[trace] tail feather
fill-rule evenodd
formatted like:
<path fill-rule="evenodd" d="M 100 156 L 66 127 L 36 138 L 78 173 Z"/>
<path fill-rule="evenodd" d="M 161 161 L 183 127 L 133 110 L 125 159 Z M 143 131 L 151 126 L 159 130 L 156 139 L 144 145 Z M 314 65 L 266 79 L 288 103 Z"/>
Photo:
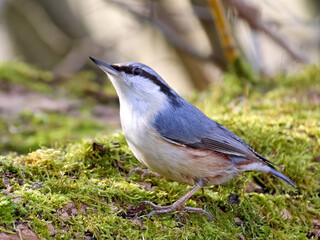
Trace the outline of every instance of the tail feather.
<path fill-rule="evenodd" d="M 274 164 L 270 161 L 261 162 L 253 161 L 240 157 L 229 156 L 234 164 L 235 164 L 240 172 L 251 171 L 261 171 L 266 173 L 270 173 L 276 177 L 284 181 L 290 185 L 294 187 L 296 187 L 295 183 L 293 181 L 283 174 L 275 169 L 274 165 L 276 166 L 278 165 Z"/>
<path fill-rule="evenodd" d="M 286 176 L 280 172 L 273 168 L 269 168 L 269 173 L 270 173 L 276 177 L 284 181 L 294 187 L 296 187 L 295 183 L 290 179 Z"/>

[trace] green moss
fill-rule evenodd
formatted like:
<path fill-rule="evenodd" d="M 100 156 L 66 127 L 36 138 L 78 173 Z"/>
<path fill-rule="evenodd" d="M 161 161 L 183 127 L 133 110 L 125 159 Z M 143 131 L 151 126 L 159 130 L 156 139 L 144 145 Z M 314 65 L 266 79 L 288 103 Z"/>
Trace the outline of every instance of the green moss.
<path fill-rule="evenodd" d="M 238 57 L 229 67 L 229 72 L 238 77 L 237 78 L 238 83 L 242 84 L 249 83 L 255 84 L 257 81 L 257 76 L 255 75 L 251 65 L 242 58 L 240 57 Z"/>
<path fill-rule="evenodd" d="M 313 89 L 312 86 L 317 87 L 317 89 L 319 89 L 320 75 L 320 65 L 313 65 L 309 66 L 305 66 L 299 74 L 285 75 L 278 76 L 278 77 L 273 80 L 276 80 L 280 86 L 281 85 L 288 87 L 292 87 L 296 89 L 303 87 L 304 88 L 309 88 Z"/>
<path fill-rule="evenodd" d="M 57 146 L 62 145 L 73 140 L 96 135 L 98 133 L 102 134 L 111 131 L 106 125 L 92 119 L 88 115 L 88 111 L 81 112 L 78 117 L 51 112 L 43 112 L 33 113 L 26 111 L 18 115 L 5 118 L 0 118 L 0 132 L 2 144 L 0 146 L 0 152 L 15 151 L 21 153 L 26 153 L 37 149 L 41 146 Z"/>
<path fill-rule="evenodd" d="M 16 204 L 14 203 L 12 198 L 2 195 L 0 197 L 0 206 L 1 222 L 4 224 L 10 224 L 14 223 L 15 218 L 14 218 L 16 211 Z"/>
<path fill-rule="evenodd" d="M 50 92 L 51 87 L 48 84 L 53 78 L 52 74 L 49 72 L 38 70 L 24 63 L 20 62 L 6 62 L 0 64 L 0 82 L 5 83 L 7 85 L 11 83 L 15 83 L 20 84 L 25 86 L 31 90 L 42 92 Z"/>
<path fill-rule="evenodd" d="M 24 155 L 10 154 L 0 157 L 0 171 L 3 180 L 0 184 L 0 225 L 7 231 L 16 231 L 16 222 L 27 222 L 31 229 L 41 237 L 48 239 L 84 239 L 88 237 L 99 239 L 240 239 L 244 237 L 248 239 L 306 239 L 308 233 L 315 232 L 313 221 L 320 220 L 320 164 L 316 157 L 320 156 L 320 117 L 319 100 L 319 68 L 313 66 L 294 76 L 279 76 L 271 80 L 261 88 L 270 87 L 264 94 L 259 87 L 248 85 L 245 89 L 238 86 L 234 75 L 226 76 L 226 86 L 215 86 L 205 93 L 201 93 L 194 103 L 209 116 L 227 127 L 272 161 L 281 166 L 283 172 L 299 186 L 295 190 L 284 182 L 262 173 L 245 173 L 224 186 L 213 186 L 205 188 L 203 195 L 200 190 L 186 204 L 191 206 L 204 208 L 212 214 L 213 222 L 208 222 L 206 216 L 190 213 L 168 214 L 140 220 L 135 215 L 140 216 L 152 209 L 148 209 L 139 213 L 135 207 L 141 200 L 147 200 L 163 205 L 170 205 L 192 187 L 181 184 L 151 177 L 143 179 L 137 174 L 133 174 L 128 181 L 126 175 L 134 167 L 141 166 L 131 153 L 122 134 L 118 133 L 111 136 L 96 133 L 94 140 L 85 139 L 62 144 L 57 137 L 58 146 L 44 147 Z M 54 125 L 58 135 L 65 135 L 62 125 L 69 126 L 69 133 L 77 131 L 76 123 L 63 117 L 60 133 L 58 126 Z M 38 129 L 42 128 L 43 117 L 29 116 L 26 112 L 24 118 L 29 118 Z M 240 203 L 232 205 L 227 202 L 231 192 L 240 196 Z M 42 136 L 52 140 L 50 123 Z M 101 128 L 92 127 L 92 133 L 99 132 Z M 54 227 L 55 233 L 50 232 L 49 224 Z M 53 122 L 62 116 L 57 115 Z M 305 94 L 311 91 L 315 95 Z M 31 135 L 38 135 L 35 131 Z M 80 134 L 74 138 L 81 138 Z"/>
<path fill-rule="evenodd" d="M 111 84 L 94 82 L 95 76 L 93 72 L 84 71 L 69 77 L 62 79 L 53 79 L 53 74 L 49 72 L 39 70 L 24 63 L 18 62 L 0 63 L 0 84 L 1 92 L 14 96 L 9 101 L 14 101 L 17 92 L 21 91 L 21 95 L 26 94 L 26 99 L 34 94 L 39 101 L 50 99 L 48 107 L 42 105 L 40 109 L 31 107 L 21 112 L 20 106 L 15 109 L 11 109 L 10 113 L 1 112 L 0 121 L 0 152 L 5 154 L 11 151 L 19 153 L 27 153 L 35 150 L 42 146 L 49 147 L 56 147 L 64 145 L 71 141 L 78 139 L 100 135 L 111 132 L 115 124 L 108 126 L 99 119 L 92 118 L 92 109 L 102 100 L 94 97 L 100 93 L 105 99 L 112 98 L 112 94 L 105 97 L 106 93 L 111 94 L 110 87 Z M 59 104 L 65 104 L 71 108 L 70 112 L 65 113 L 67 107 L 62 106 L 60 110 Z M 61 100 L 61 102 L 55 102 L 55 98 Z"/>

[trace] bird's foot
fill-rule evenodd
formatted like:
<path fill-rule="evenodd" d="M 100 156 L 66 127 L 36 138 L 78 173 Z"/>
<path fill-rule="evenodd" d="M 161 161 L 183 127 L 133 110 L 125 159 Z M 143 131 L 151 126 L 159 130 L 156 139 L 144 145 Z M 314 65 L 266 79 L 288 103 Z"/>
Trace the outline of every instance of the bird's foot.
<path fill-rule="evenodd" d="M 210 213 L 201 208 L 198 208 L 183 206 L 177 202 L 171 205 L 167 206 L 160 206 L 153 203 L 149 201 L 143 201 L 138 204 L 140 205 L 149 206 L 155 209 L 148 214 L 146 215 L 149 219 L 152 215 L 156 215 L 168 213 L 172 212 L 176 210 L 179 211 L 194 212 L 202 214 L 205 214 L 208 218 L 209 222 L 213 221 L 212 220 L 212 217 Z"/>
<path fill-rule="evenodd" d="M 132 173 L 136 173 L 141 174 L 142 178 L 144 178 L 146 176 L 152 176 L 158 178 L 162 178 L 162 176 L 157 173 L 150 171 L 146 169 L 136 168 L 132 169 L 128 174 L 127 176 L 128 180 L 129 178 Z"/>

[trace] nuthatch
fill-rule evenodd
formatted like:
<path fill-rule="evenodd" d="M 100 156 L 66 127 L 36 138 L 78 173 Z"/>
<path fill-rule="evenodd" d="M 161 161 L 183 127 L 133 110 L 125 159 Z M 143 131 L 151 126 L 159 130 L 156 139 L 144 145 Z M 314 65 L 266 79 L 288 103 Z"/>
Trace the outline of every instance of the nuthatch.
<path fill-rule="evenodd" d="M 211 221 L 211 216 L 208 212 L 200 208 L 182 206 L 191 196 L 201 188 L 209 185 L 225 183 L 238 174 L 247 171 L 258 171 L 269 173 L 295 187 L 294 182 L 274 168 L 275 164 L 256 152 L 240 138 L 223 126 L 207 117 L 204 113 L 178 95 L 154 70 L 144 64 L 133 62 L 112 65 L 93 57 L 89 58 L 108 75 L 119 97 L 120 105 L 120 116 L 122 128 L 127 142 L 135 157 L 145 166 L 155 172 L 171 180 L 196 186 L 171 206 L 160 206 L 144 200 L 142 204 L 155 208 L 149 215 L 168 213 L 175 210 L 181 210 L 206 214 Z"/>

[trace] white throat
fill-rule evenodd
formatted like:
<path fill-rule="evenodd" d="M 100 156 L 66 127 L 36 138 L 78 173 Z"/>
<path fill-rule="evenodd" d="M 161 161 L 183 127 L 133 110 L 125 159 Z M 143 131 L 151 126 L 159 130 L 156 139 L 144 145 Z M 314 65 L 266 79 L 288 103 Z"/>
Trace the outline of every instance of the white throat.
<path fill-rule="evenodd" d="M 153 84 L 151 84 L 141 91 L 133 87 L 125 85 L 126 83 L 121 82 L 117 79 L 110 77 L 111 82 L 112 82 L 117 93 L 119 97 L 120 107 L 120 116 L 122 128 L 127 140 L 130 141 L 135 141 L 133 138 L 140 135 L 147 128 L 149 128 L 151 122 L 154 115 L 168 104 L 169 104 L 168 97 L 163 93 L 159 90 L 154 88 Z"/>

